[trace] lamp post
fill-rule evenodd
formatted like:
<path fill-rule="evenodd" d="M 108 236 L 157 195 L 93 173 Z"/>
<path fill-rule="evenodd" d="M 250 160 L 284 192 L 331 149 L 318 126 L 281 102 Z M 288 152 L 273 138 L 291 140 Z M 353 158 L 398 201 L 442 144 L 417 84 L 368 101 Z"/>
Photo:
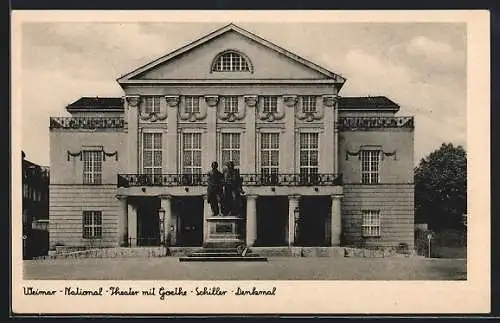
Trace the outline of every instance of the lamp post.
<path fill-rule="evenodd" d="M 165 220 L 165 210 L 161 208 L 158 212 L 159 214 L 160 230 L 160 243 L 161 245 L 165 245 L 166 244 L 165 237 L 165 225 L 164 227 Z"/>
<path fill-rule="evenodd" d="M 429 231 L 427 235 L 428 245 L 428 258 L 431 258 L 431 247 L 432 233 L 430 232 Z"/>

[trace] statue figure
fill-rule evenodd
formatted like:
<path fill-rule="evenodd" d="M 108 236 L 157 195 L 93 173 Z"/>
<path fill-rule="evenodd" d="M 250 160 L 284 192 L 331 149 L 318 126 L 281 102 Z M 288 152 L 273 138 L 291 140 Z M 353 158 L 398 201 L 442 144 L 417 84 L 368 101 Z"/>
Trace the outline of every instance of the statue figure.
<path fill-rule="evenodd" d="M 213 216 L 217 216 L 221 214 L 221 208 L 218 206 L 220 205 L 223 192 L 223 175 L 218 169 L 218 164 L 215 160 L 211 165 L 211 169 L 208 174 L 207 189 L 207 200 L 211 207 L 212 213 Z"/>
<path fill-rule="evenodd" d="M 241 197 L 244 193 L 240 176 L 239 169 L 235 168 L 233 161 L 228 161 L 223 171 L 223 186 L 222 203 L 221 203 L 223 215 L 228 216 L 238 216 L 241 206 Z"/>

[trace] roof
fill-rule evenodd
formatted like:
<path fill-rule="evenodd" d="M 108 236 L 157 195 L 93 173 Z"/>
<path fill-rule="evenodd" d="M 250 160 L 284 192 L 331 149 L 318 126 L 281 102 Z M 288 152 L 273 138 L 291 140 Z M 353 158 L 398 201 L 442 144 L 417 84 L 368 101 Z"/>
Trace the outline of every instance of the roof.
<path fill-rule="evenodd" d="M 110 97 L 83 97 L 68 105 L 66 108 L 68 112 L 79 111 L 90 111 L 100 110 L 111 111 L 123 111 L 123 102 L 122 98 Z"/>
<path fill-rule="evenodd" d="M 351 110 L 360 111 L 364 110 L 387 111 L 395 112 L 399 111 L 400 106 L 385 96 L 370 96 L 366 97 L 339 97 L 339 109 L 344 111 Z M 89 111 L 103 110 L 110 111 L 121 111 L 124 109 L 122 97 L 109 97 L 105 98 L 93 97 L 83 97 L 67 106 L 68 111 L 84 110 Z"/>
<path fill-rule="evenodd" d="M 395 112 L 399 111 L 400 106 L 391 100 L 384 96 L 370 96 L 366 97 L 339 97 L 339 110 L 355 110 L 359 111 L 364 110 L 387 111 Z"/>
<path fill-rule="evenodd" d="M 345 82 L 347 80 L 341 76 L 322 67 L 289 51 L 246 30 L 231 23 L 212 32 L 199 39 L 188 44 L 143 66 L 138 68 L 133 71 L 118 78 L 117 81 L 120 84 L 126 83 L 131 79 L 173 58 L 191 50 L 217 37 L 230 31 L 236 32 L 259 43 L 264 46 L 284 55 L 291 59 L 304 65 L 325 75 L 336 83 L 339 90 Z"/>

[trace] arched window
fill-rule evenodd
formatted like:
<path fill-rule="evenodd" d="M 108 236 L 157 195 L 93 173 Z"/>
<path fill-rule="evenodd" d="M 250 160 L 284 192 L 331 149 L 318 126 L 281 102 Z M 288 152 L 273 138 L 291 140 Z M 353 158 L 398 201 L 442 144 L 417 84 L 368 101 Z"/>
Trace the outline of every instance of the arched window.
<path fill-rule="evenodd" d="M 251 64 L 248 59 L 241 54 L 237 52 L 233 51 L 227 51 L 218 55 L 215 59 L 212 65 L 212 72 L 247 72 L 251 71 Z"/>

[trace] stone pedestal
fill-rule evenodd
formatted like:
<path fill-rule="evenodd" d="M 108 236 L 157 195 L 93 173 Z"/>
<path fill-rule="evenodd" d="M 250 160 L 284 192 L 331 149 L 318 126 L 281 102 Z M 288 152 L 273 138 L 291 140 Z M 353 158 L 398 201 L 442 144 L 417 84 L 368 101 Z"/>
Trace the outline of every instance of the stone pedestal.
<path fill-rule="evenodd" d="M 241 229 L 244 219 L 240 217 L 226 216 L 216 216 L 207 218 L 207 228 L 208 226 L 207 238 L 205 242 L 205 246 L 218 247 L 231 247 L 243 243 L 243 240 L 241 234 Z"/>

